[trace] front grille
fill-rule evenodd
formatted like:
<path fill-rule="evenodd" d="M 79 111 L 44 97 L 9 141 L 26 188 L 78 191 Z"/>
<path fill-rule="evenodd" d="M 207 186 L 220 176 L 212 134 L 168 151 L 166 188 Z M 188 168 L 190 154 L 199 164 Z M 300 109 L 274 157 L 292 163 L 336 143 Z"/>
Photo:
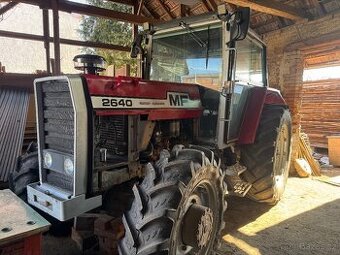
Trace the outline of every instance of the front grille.
<path fill-rule="evenodd" d="M 64 80 L 56 80 L 44 81 L 41 85 L 41 94 L 42 98 L 41 103 L 42 104 L 40 108 L 43 112 L 43 121 L 41 124 L 42 132 L 39 134 L 44 136 L 42 147 L 45 149 L 50 149 L 69 154 L 74 154 L 74 111 L 70 91 L 67 80 L 63 79 Z M 46 182 L 57 187 L 71 191 L 73 190 L 73 178 L 70 176 L 63 173 L 57 172 L 51 170 L 45 169 L 46 175 Z"/>
<path fill-rule="evenodd" d="M 54 80 L 52 81 L 44 82 L 42 85 L 43 107 L 44 115 L 44 124 L 43 122 L 45 137 L 45 149 L 52 149 L 66 153 L 73 154 L 74 148 L 74 112 L 69 88 L 66 80 Z"/>

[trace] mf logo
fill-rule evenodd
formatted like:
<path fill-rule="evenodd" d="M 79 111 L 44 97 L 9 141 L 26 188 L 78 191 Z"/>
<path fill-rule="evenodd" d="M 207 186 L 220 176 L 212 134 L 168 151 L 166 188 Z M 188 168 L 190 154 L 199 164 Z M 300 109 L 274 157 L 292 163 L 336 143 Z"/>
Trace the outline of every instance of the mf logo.
<path fill-rule="evenodd" d="M 189 98 L 188 95 L 172 93 L 169 93 L 169 96 L 170 106 L 183 106 L 187 101 L 188 103 Z"/>

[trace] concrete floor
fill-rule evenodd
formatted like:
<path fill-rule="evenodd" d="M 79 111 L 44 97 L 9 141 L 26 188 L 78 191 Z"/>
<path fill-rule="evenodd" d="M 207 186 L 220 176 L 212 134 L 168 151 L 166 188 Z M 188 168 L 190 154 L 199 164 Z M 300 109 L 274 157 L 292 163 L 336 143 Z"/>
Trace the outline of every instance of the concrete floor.
<path fill-rule="evenodd" d="M 227 255 L 232 254 L 239 255 L 244 254 L 255 255 L 259 254 L 266 255 L 292 254 L 297 255 L 315 254 L 322 255 L 331 255 L 340 254 L 340 187 L 333 186 L 313 179 L 303 179 L 294 177 L 289 178 L 285 194 L 283 198 L 279 204 L 273 207 L 256 203 L 247 199 L 232 197 L 228 198 L 229 206 L 225 218 L 227 223 L 221 249 L 221 254 Z M 81 254 L 69 238 L 58 238 L 47 235 L 44 238 L 44 254 L 53 255 L 61 254 L 76 255 Z"/>
<path fill-rule="evenodd" d="M 245 199 L 233 198 L 229 198 L 229 207 L 225 217 L 227 224 L 225 231 L 225 236 L 223 237 L 222 254 L 233 254 L 237 255 L 244 254 L 256 255 L 258 254 L 267 255 L 292 254 L 296 255 L 317 254 L 323 254 L 327 255 L 340 254 L 340 187 L 333 186 L 313 179 L 289 178 L 286 190 L 283 198 L 276 206 L 272 207 L 256 203 Z"/>

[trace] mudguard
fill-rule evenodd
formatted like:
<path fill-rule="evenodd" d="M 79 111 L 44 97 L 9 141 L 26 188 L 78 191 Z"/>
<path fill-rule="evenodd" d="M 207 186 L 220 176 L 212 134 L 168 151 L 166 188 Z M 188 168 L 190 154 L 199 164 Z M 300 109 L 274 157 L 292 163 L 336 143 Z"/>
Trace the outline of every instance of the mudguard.
<path fill-rule="evenodd" d="M 263 87 L 255 87 L 251 89 L 251 90 L 246 108 L 244 115 L 243 121 L 241 127 L 238 142 L 239 145 L 251 144 L 254 143 L 257 131 L 258 126 L 260 121 L 262 110 L 264 105 L 284 105 L 288 107 L 279 90 L 271 88 Z"/>

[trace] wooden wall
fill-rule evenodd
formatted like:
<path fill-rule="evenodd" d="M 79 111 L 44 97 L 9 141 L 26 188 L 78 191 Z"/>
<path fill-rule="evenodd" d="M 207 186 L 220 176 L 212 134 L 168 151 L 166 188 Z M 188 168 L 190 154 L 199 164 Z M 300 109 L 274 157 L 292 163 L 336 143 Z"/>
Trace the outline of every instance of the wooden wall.
<path fill-rule="evenodd" d="M 327 136 L 334 135 L 340 135 L 340 79 L 334 79 L 330 80 L 325 80 L 309 82 L 304 82 L 302 90 L 302 103 L 300 112 L 301 118 L 301 127 L 302 131 L 308 134 L 312 145 L 316 147 L 327 148 Z"/>

